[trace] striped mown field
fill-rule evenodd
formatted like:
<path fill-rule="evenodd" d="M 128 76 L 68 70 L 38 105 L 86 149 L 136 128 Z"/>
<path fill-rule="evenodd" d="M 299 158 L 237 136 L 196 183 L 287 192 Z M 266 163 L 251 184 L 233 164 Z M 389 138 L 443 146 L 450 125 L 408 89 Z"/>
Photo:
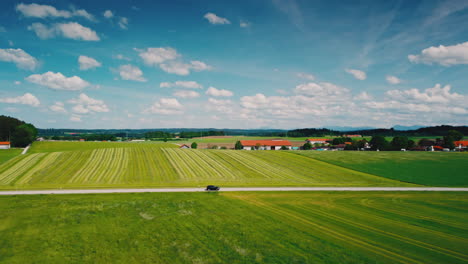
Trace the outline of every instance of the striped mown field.
<path fill-rule="evenodd" d="M 455 264 L 468 262 L 468 197 L 466 193 L 408 192 L 404 193 L 354 192 L 289 192 L 243 193 L 155 193 L 133 194 L 66 195 L 0 196 L 0 263 L 59 263 L 315 263 L 446 263 Z"/>
<path fill-rule="evenodd" d="M 104 143 L 70 142 L 61 143 L 51 149 L 76 149 L 71 151 L 39 152 L 44 145 L 33 146 L 33 153 L 16 157 L 0 166 L 0 189 L 80 188 L 93 188 L 186 186 L 191 187 L 212 184 L 224 186 L 410 186 L 408 184 L 333 165 L 317 160 L 287 152 L 216 150 L 201 150 L 179 149 L 173 144 L 141 143 Z M 77 150 L 82 143 L 83 150 Z M 52 145 L 56 142 L 46 142 Z"/>

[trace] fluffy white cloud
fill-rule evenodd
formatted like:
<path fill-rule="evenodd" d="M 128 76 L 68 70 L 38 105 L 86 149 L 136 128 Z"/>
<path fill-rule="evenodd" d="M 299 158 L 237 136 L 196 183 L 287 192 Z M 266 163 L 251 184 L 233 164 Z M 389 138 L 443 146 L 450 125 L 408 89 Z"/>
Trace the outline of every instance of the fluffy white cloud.
<path fill-rule="evenodd" d="M 367 77 L 366 73 L 363 71 L 355 69 L 345 69 L 346 72 L 353 75 L 356 79 L 361 80 L 365 80 Z"/>
<path fill-rule="evenodd" d="M 251 23 L 247 21 L 240 21 L 239 26 L 243 28 L 247 28 L 251 26 Z"/>
<path fill-rule="evenodd" d="M 75 122 L 82 122 L 81 117 L 82 116 L 74 114 L 70 117 L 70 121 Z"/>
<path fill-rule="evenodd" d="M 143 76 L 143 72 L 137 67 L 129 64 L 127 65 L 121 65 L 118 70 L 121 78 L 124 80 L 132 80 L 141 82 L 145 82 L 147 81 Z"/>
<path fill-rule="evenodd" d="M 78 23 L 74 22 L 67 23 L 60 23 L 54 24 L 49 27 L 41 23 L 34 23 L 28 27 L 28 30 L 34 31 L 39 38 L 44 39 L 53 38 L 59 36 L 76 40 L 91 41 L 99 41 L 100 39 L 96 32 L 89 28 L 83 26 Z"/>
<path fill-rule="evenodd" d="M 158 101 L 157 101 L 151 106 L 147 109 L 144 110 L 143 113 L 170 115 L 179 114 L 183 114 L 183 106 L 179 103 L 177 99 L 173 98 L 162 98 Z"/>
<path fill-rule="evenodd" d="M 418 89 L 400 90 L 391 90 L 385 93 L 387 98 L 383 101 L 371 102 L 364 103 L 368 108 L 379 109 L 396 110 L 402 112 L 417 112 L 430 113 L 436 116 L 443 114 L 455 114 L 459 115 L 468 114 L 468 109 L 465 103 L 467 99 L 467 96 L 456 93 L 451 93 L 451 87 L 447 85 L 443 87 L 439 84 L 436 84 L 433 88 L 429 88 L 423 91 Z"/>
<path fill-rule="evenodd" d="M 89 20 L 93 21 L 94 17 L 85 10 L 83 9 L 69 11 L 65 10 L 58 10 L 54 7 L 49 5 L 42 5 L 33 3 L 31 4 L 25 4 L 21 3 L 16 6 L 16 10 L 26 17 L 45 18 L 51 17 L 54 18 L 64 18 L 79 17 L 83 17 Z"/>
<path fill-rule="evenodd" d="M 231 24 L 231 23 L 228 19 L 220 17 L 213 13 L 208 13 L 204 15 L 204 19 L 205 18 L 212 24 Z"/>
<path fill-rule="evenodd" d="M 331 83 L 324 82 L 318 83 L 311 82 L 309 83 L 301 84 L 295 87 L 295 93 L 303 95 L 318 97 L 331 96 L 341 96 L 346 94 L 350 91 L 348 89 L 341 87 Z"/>
<path fill-rule="evenodd" d="M 232 92 L 228 90 L 221 89 L 217 89 L 214 87 L 209 87 L 206 92 L 207 95 L 218 97 L 228 97 L 233 96 L 233 92 Z"/>
<path fill-rule="evenodd" d="M 25 93 L 24 95 L 16 97 L 8 97 L 0 98 L 0 102 L 3 103 L 21 104 L 28 105 L 35 107 L 36 107 L 40 105 L 40 102 L 37 97 L 29 93 Z"/>
<path fill-rule="evenodd" d="M 81 93 L 78 98 L 72 99 L 68 101 L 70 104 L 74 104 L 75 105 L 72 109 L 73 113 L 78 114 L 87 114 L 100 112 L 109 112 L 109 108 L 108 107 L 105 103 L 104 101 L 95 99 L 90 97 L 83 93 Z"/>
<path fill-rule="evenodd" d="M 180 60 L 181 55 L 177 53 L 175 49 L 168 47 L 161 47 L 157 48 L 148 48 L 145 50 L 135 49 L 139 54 L 139 56 L 143 59 L 144 63 L 150 66 L 158 66 L 165 72 L 184 76 L 190 74 L 190 70 L 199 71 L 210 70 L 212 67 L 200 61 L 190 61 L 189 63 L 185 63 Z"/>
<path fill-rule="evenodd" d="M 57 113 L 67 113 L 67 111 L 64 106 L 64 103 L 62 102 L 56 102 L 48 108 L 50 109 L 50 110 Z"/>
<path fill-rule="evenodd" d="M 386 76 L 386 79 L 388 83 L 393 84 L 399 84 L 403 81 L 402 80 L 395 76 Z"/>
<path fill-rule="evenodd" d="M 218 100 L 220 99 L 209 98 L 205 108 L 209 111 L 211 112 L 214 111 L 221 113 L 228 114 L 232 114 L 235 112 L 234 109 L 234 105 L 232 101 L 230 100 Z"/>
<path fill-rule="evenodd" d="M 87 56 L 81 55 L 80 55 L 78 59 L 80 70 L 86 70 L 94 68 L 100 67 L 102 64 L 93 58 Z"/>
<path fill-rule="evenodd" d="M 160 87 L 163 88 L 179 87 L 186 88 L 195 89 L 199 89 L 203 88 L 203 86 L 195 81 L 177 81 L 173 83 L 168 82 L 164 82 L 160 83 Z"/>
<path fill-rule="evenodd" d="M 114 17 L 114 15 L 112 11 L 110 10 L 106 10 L 103 14 L 104 17 L 109 19 L 110 18 Z"/>
<path fill-rule="evenodd" d="M 124 17 L 120 17 L 118 21 L 118 24 L 120 28 L 125 30 L 128 29 L 128 25 L 129 23 L 128 18 Z"/>
<path fill-rule="evenodd" d="M 0 61 L 11 62 L 15 63 L 18 68 L 30 70 L 34 70 L 38 65 L 38 60 L 33 57 L 21 49 L 0 49 Z"/>
<path fill-rule="evenodd" d="M 181 56 L 179 55 L 175 49 L 168 47 L 161 47 L 157 48 L 147 48 L 146 50 L 142 50 L 136 49 L 135 50 L 139 52 L 139 56 L 143 59 L 144 63 L 150 66 L 156 66 L 164 62 L 169 60 L 173 60 L 179 57 Z"/>
<path fill-rule="evenodd" d="M 182 90 L 180 90 L 173 93 L 173 96 L 177 97 L 186 98 L 196 98 L 200 96 L 201 95 L 197 92 L 193 91 Z"/>
<path fill-rule="evenodd" d="M 302 79 L 309 80 L 309 81 L 313 81 L 315 78 L 316 77 L 310 74 L 304 73 L 297 73 L 296 76 Z"/>
<path fill-rule="evenodd" d="M 81 90 L 91 85 L 86 81 L 77 76 L 67 77 L 60 72 L 56 73 L 50 71 L 43 74 L 34 74 L 29 76 L 25 79 L 29 82 L 48 87 L 52 89 L 59 90 L 67 90 L 72 91 Z"/>
<path fill-rule="evenodd" d="M 468 64 L 468 42 L 464 42 L 456 45 L 448 46 L 441 45 L 437 47 L 433 46 L 422 50 L 421 54 L 417 55 L 409 55 L 408 58 L 411 62 L 415 63 L 419 63 L 430 64 L 437 63 L 444 66 L 449 66 L 463 64 Z"/>
<path fill-rule="evenodd" d="M 356 100 L 361 101 L 366 101 L 371 100 L 374 98 L 366 92 L 362 92 L 353 98 Z"/>

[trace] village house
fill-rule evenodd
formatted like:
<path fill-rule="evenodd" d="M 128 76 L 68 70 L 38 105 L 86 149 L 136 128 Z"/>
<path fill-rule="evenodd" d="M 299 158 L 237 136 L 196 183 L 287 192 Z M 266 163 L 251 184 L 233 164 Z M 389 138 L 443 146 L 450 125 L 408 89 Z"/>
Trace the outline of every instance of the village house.
<path fill-rule="evenodd" d="M 292 145 L 290 141 L 286 140 L 241 140 L 241 146 L 242 144 L 244 150 L 253 150 L 257 149 L 262 150 L 280 150 L 282 146 L 284 146 L 288 149 L 292 149 Z"/>
<path fill-rule="evenodd" d="M 464 149 L 468 149 L 468 141 L 455 141 L 454 144 L 456 149 L 460 150 Z"/>
<path fill-rule="evenodd" d="M 190 149 L 190 147 L 188 145 L 184 144 L 179 147 L 181 149 Z"/>
<path fill-rule="evenodd" d="M 11 146 L 10 142 L 6 141 L 4 142 L 0 142 L 0 149 L 10 149 L 11 147 Z"/>
<path fill-rule="evenodd" d="M 327 140 L 328 141 L 331 141 L 331 139 L 314 138 L 309 138 L 311 139 L 307 139 L 306 141 L 313 145 L 314 144 L 328 144 Z"/>

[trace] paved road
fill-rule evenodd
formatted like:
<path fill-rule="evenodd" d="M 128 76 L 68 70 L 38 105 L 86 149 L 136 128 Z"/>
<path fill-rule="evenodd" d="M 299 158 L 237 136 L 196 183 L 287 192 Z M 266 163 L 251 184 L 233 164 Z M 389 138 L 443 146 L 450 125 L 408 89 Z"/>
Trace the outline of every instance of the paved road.
<path fill-rule="evenodd" d="M 458 188 L 436 187 L 227 187 L 222 189 L 219 191 L 226 192 L 251 191 L 339 191 L 399 191 L 397 192 L 406 191 L 447 191 L 468 192 L 468 188 Z M 205 188 L 155 188 L 153 189 L 105 189 L 71 190 L 32 190 L 10 191 L 0 191 L 0 195 L 26 195 L 49 194 L 84 194 L 107 193 L 135 193 L 158 192 L 158 193 L 165 192 L 203 192 Z"/>

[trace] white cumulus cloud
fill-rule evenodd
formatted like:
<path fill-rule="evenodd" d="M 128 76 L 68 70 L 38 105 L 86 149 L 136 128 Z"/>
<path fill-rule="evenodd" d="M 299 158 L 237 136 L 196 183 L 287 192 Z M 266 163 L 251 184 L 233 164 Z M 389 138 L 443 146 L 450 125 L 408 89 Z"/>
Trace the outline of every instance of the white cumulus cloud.
<path fill-rule="evenodd" d="M 50 110 L 57 113 L 67 113 L 67 110 L 66 110 L 63 102 L 56 102 L 48 108 L 50 109 Z"/>
<path fill-rule="evenodd" d="M 317 83 L 311 82 L 309 83 L 301 84 L 295 87 L 294 91 L 298 94 L 316 97 L 333 96 L 341 96 L 346 94 L 350 91 L 346 88 L 344 88 L 337 85 L 331 83 L 325 82 Z"/>
<path fill-rule="evenodd" d="M 40 102 L 37 97 L 29 93 L 25 93 L 24 95 L 16 97 L 8 97 L 0 98 L 0 102 L 3 103 L 21 104 L 28 105 L 35 107 L 36 107 L 40 105 Z"/>
<path fill-rule="evenodd" d="M 29 76 L 25 78 L 29 82 L 48 87 L 52 89 L 59 90 L 65 90 L 72 91 L 81 90 L 91 85 L 86 81 L 77 76 L 67 77 L 60 72 L 56 73 L 50 71 L 43 74 L 34 74 Z"/>
<path fill-rule="evenodd" d="M 243 28 L 247 28 L 251 26 L 251 23 L 247 21 L 240 21 L 239 26 Z"/>
<path fill-rule="evenodd" d="M 365 80 L 367 77 L 366 73 L 363 71 L 355 69 L 345 69 L 346 72 L 353 75 L 356 79 L 361 80 Z"/>
<path fill-rule="evenodd" d="M 186 90 L 178 90 L 180 91 L 175 91 L 173 94 L 173 96 L 183 98 L 196 98 L 200 96 L 200 94 L 198 92 Z"/>
<path fill-rule="evenodd" d="M 205 18 L 212 24 L 231 24 L 231 23 L 228 19 L 220 17 L 213 13 L 208 13 L 204 15 L 204 19 Z"/>
<path fill-rule="evenodd" d="M 33 3 L 31 4 L 25 4 L 21 3 L 16 6 L 16 10 L 26 17 L 42 18 L 44 19 L 49 17 L 54 18 L 62 18 L 81 17 L 85 18 L 89 20 L 94 21 L 94 17 L 85 10 L 81 9 L 68 11 L 69 10 L 58 10 L 54 7 L 49 5 L 42 5 Z"/>
<path fill-rule="evenodd" d="M 229 97 L 233 96 L 233 92 L 228 90 L 221 89 L 217 89 L 214 87 L 209 87 L 206 92 L 207 95 L 217 97 Z"/>
<path fill-rule="evenodd" d="M 85 27 L 78 23 L 74 22 L 67 23 L 59 23 L 51 25 L 52 26 L 47 26 L 41 23 L 34 23 L 28 27 L 28 30 L 34 31 L 38 37 L 42 39 L 46 39 L 53 38 L 57 36 L 61 36 L 67 38 L 76 40 L 91 41 L 99 41 L 100 39 L 95 31 L 87 27 Z"/>
<path fill-rule="evenodd" d="M 315 78 L 316 77 L 310 74 L 304 73 L 297 73 L 296 76 L 302 79 L 309 80 L 309 81 L 313 81 Z"/>
<path fill-rule="evenodd" d="M 125 30 L 129 28 L 128 27 L 129 22 L 128 18 L 124 17 L 120 17 L 118 21 L 118 24 L 120 28 Z"/>
<path fill-rule="evenodd" d="M 162 98 L 158 101 L 157 101 L 152 105 L 148 108 L 143 111 L 143 113 L 155 114 L 172 115 L 179 114 L 183 114 L 183 106 L 179 103 L 177 99 L 173 98 Z"/>
<path fill-rule="evenodd" d="M 203 86 L 195 81 L 177 81 L 172 83 L 168 82 L 164 82 L 160 83 L 160 87 L 163 88 L 179 87 L 186 88 L 195 89 L 199 89 L 203 88 Z"/>
<path fill-rule="evenodd" d="M 468 42 L 464 42 L 456 45 L 448 46 L 441 45 L 437 47 L 433 46 L 422 50 L 420 55 L 409 55 L 408 58 L 411 62 L 416 63 L 422 63 L 430 65 L 436 63 L 445 66 L 450 66 L 462 64 L 468 64 Z"/>
<path fill-rule="evenodd" d="M 96 68 L 102 66 L 102 64 L 93 58 L 87 56 L 81 55 L 80 55 L 78 59 L 79 65 L 80 70 L 86 70 Z"/>
<path fill-rule="evenodd" d="M 11 62 L 15 63 L 17 67 L 22 69 L 33 70 L 38 66 L 38 62 L 37 59 L 25 52 L 24 50 L 20 49 L 0 49 L 0 61 Z"/>
<path fill-rule="evenodd" d="M 82 122 L 81 117 L 80 115 L 72 114 L 70 118 L 70 121 L 75 122 Z"/>
<path fill-rule="evenodd" d="M 191 71 L 203 71 L 212 69 L 212 67 L 203 62 L 199 61 L 191 61 L 188 63 L 183 62 L 180 58 L 181 56 L 175 49 L 168 47 L 160 47 L 156 48 L 148 48 L 145 50 L 135 49 L 143 60 L 146 65 L 153 66 L 158 66 L 164 71 L 168 73 L 180 75 L 184 76 L 189 75 Z"/>
<path fill-rule="evenodd" d="M 147 81 L 143 76 L 143 72 L 137 67 L 129 64 L 127 65 L 121 65 L 118 70 L 121 78 L 124 80 L 132 80 L 141 82 L 145 82 Z"/>
<path fill-rule="evenodd" d="M 108 18 L 112 18 L 114 15 L 112 11 L 110 10 L 106 10 L 103 14 L 104 17 L 110 19 Z"/>
<path fill-rule="evenodd" d="M 391 76 L 390 75 L 386 76 L 386 79 L 388 83 L 392 84 L 396 85 L 394 84 L 399 84 L 403 81 L 402 80 L 395 76 Z"/>
<path fill-rule="evenodd" d="M 103 100 L 99 100 L 92 98 L 87 95 L 83 93 L 81 93 L 78 97 L 70 100 L 67 102 L 74 105 L 72 109 L 73 113 L 78 114 L 87 114 L 96 113 L 109 112 L 109 108 L 108 107 Z"/>

